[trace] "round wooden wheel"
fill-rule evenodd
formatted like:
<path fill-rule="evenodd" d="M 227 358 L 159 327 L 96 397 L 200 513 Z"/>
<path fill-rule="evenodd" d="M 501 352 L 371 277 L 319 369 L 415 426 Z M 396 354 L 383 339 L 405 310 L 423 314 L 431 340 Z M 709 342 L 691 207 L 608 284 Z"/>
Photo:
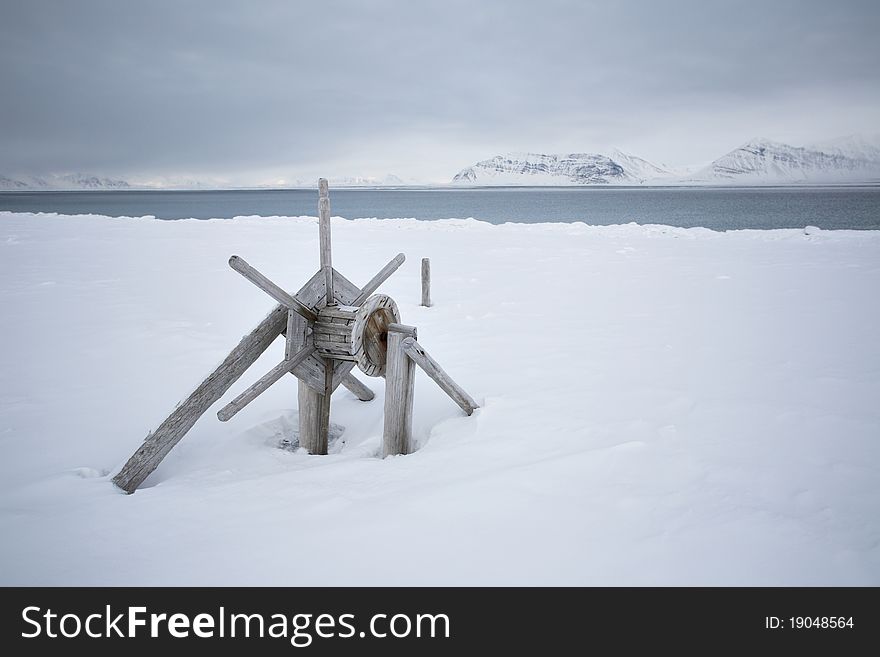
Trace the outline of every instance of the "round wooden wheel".
<path fill-rule="evenodd" d="M 400 323 L 400 317 L 397 305 L 391 297 L 383 294 L 370 296 L 356 312 L 351 337 L 351 353 L 356 357 L 359 369 L 367 375 L 375 377 L 383 376 L 385 372 L 387 344 L 387 326 L 392 323 Z"/>

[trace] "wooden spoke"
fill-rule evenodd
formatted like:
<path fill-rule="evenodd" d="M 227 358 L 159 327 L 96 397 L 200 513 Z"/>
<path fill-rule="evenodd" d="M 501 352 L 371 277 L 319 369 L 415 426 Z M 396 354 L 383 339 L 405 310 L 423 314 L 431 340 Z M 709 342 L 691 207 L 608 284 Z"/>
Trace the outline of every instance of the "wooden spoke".
<path fill-rule="evenodd" d="M 235 270 L 274 299 L 288 308 L 298 313 L 310 321 L 315 321 L 318 317 L 313 310 L 285 291 L 250 265 L 241 257 L 234 255 L 229 258 L 229 265 Z"/>
<path fill-rule="evenodd" d="M 278 380 L 314 353 L 314 347 L 310 345 L 298 352 L 293 358 L 284 360 L 276 366 L 254 384 L 219 411 L 217 415 L 220 420 L 226 422 Z"/>
<path fill-rule="evenodd" d="M 361 292 L 357 297 L 350 305 L 359 306 L 363 304 L 376 290 L 389 277 L 402 265 L 405 260 L 405 255 L 400 253 L 387 264 L 363 287 Z"/>

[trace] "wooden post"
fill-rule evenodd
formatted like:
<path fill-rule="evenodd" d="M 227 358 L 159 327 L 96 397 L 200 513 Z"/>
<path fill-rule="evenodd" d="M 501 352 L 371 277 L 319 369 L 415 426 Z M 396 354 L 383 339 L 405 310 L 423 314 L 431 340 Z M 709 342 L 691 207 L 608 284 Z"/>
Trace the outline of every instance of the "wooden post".
<path fill-rule="evenodd" d="M 322 178 L 318 180 L 319 188 L 319 219 L 320 265 L 325 277 L 325 285 L 326 305 L 331 306 L 336 304 L 334 292 L 332 262 L 330 216 L 330 206 L 328 184 L 326 179 Z"/>
<path fill-rule="evenodd" d="M 375 395 L 371 389 L 353 375 L 349 373 L 343 377 L 341 384 L 350 391 L 361 401 L 371 401 Z"/>
<path fill-rule="evenodd" d="M 300 379 L 298 385 L 299 436 L 299 444 L 311 454 L 314 454 L 318 443 L 318 436 L 320 429 L 319 417 L 322 394 L 318 393 Z"/>
<path fill-rule="evenodd" d="M 415 364 L 403 351 L 401 344 L 406 337 L 416 338 L 416 328 L 399 324 L 389 324 L 387 328 L 386 382 L 385 393 L 383 440 L 383 457 L 391 455 L 410 453 L 412 438 L 412 415 L 415 373 Z"/>
<path fill-rule="evenodd" d="M 408 337 L 401 342 L 401 347 L 405 354 L 437 383 L 440 388 L 458 404 L 467 415 L 471 415 L 478 405 L 461 387 L 456 384 L 442 368 L 424 349 L 414 338 Z"/>
<path fill-rule="evenodd" d="M 430 267 L 430 262 L 429 258 L 423 258 L 421 261 L 421 306 L 429 307 L 432 305 L 430 293 L 431 276 Z"/>
<path fill-rule="evenodd" d="M 287 317 L 287 308 L 280 304 L 252 331 L 246 335 L 218 367 L 183 401 L 173 411 L 158 428 L 147 436 L 142 445 L 128 460 L 113 480 L 114 484 L 127 493 L 132 494 L 191 428 L 202 414 L 224 394 L 257 359 L 285 328 Z"/>
<path fill-rule="evenodd" d="M 299 438 L 300 446 L 306 449 L 310 455 L 326 455 L 328 446 L 329 420 L 333 373 L 335 362 L 331 360 L 324 360 L 325 366 L 325 385 L 323 394 L 317 392 L 300 380 L 298 387 L 299 423 L 300 434 Z"/>

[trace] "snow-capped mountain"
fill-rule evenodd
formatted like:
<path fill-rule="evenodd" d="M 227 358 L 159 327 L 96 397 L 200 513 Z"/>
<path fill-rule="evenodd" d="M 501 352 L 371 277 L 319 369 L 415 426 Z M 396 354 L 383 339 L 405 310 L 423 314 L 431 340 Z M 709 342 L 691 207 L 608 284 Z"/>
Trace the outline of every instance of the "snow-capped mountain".
<path fill-rule="evenodd" d="M 0 190 L 23 190 L 27 189 L 28 185 L 22 181 L 4 176 L 0 176 Z"/>
<path fill-rule="evenodd" d="M 75 173 L 71 174 L 38 176 L 12 177 L 0 176 L 0 189 L 7 190 L 102 190 L 127 189 L 131 186 L 127 181 L 120 179 L 96 176 L 90 174 Z"/>
<path fill-rule="evenodd" d="M 670 176 L 669 172 L 641 158 L 614 150 L 606 154 L 597 153 L 547 154 L 525 153 L 513 153 L 497 156 L 477 163 L 460 171 L 453 179 L 453 184 L 490 185 L 547 185 L 640 184 L 646 180 Z"/>
<path fill-rule="evenodd" d="M 880 162 L 880 134 L 871 136 L 853 135 L 841 137 L 823 142 L 817 142 L 806 146 L 806 148 L 829 154 L 842 156 L 857 160 L 862 160 L 870 162 Z"/>
<path fill-rule="evenodd" d="M 765 184 L 871 182 L 880 180 L 880 159 L 873 161 L 845 155 L 845 144 L 837 148 L 828 147 L 826 151 L 793 146 L 764 139 L 755 139 L 715 160 L 706 167 L 696 172 L 684 182 L 711 184 Z"/>
<path fill-rule="evenodd" d="M 407 183 L 399 177 L 393 174 L 387 174 L 381 177 L 375 176 L 354 176 L 331 178 L 328 179 L 328 183 L 332 186 L 340 187 L 361 186 L 393 186 L 406 185 Z M 314 185 L 316 181 L 311 181 L 310 186 Z"/>

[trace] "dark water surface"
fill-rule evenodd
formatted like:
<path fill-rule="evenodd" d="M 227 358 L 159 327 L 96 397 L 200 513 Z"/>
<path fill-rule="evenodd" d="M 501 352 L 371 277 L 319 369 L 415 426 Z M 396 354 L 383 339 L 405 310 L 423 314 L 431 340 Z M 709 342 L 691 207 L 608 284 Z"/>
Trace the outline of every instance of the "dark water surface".
<path fill-rule="evenodd" d="M 424 220 L 471 217 L 492 223 L 517 222 L 529 223 L 582 221 L 589 224 L 607 225 L 632 222 L 687 227 L 701 226 L 718 230 L 753 228 L 801 228 L 810 224 L 825 229 L 880 229 L 880 187 L 831 187 L 721 188 L 494 188 L 451 189 L 331 189 L 332 215 L 350 218 L 374 217 L 381 218 L 411 217 Z M 317 190 L 285 190 L 6 192 L 0 193 L 0 211 L 94 214 L 113 216 L 152 216 L 169 220 L 187 218 L 229 218 L 242 215 L 289 216 L 317 215 Z"/>

